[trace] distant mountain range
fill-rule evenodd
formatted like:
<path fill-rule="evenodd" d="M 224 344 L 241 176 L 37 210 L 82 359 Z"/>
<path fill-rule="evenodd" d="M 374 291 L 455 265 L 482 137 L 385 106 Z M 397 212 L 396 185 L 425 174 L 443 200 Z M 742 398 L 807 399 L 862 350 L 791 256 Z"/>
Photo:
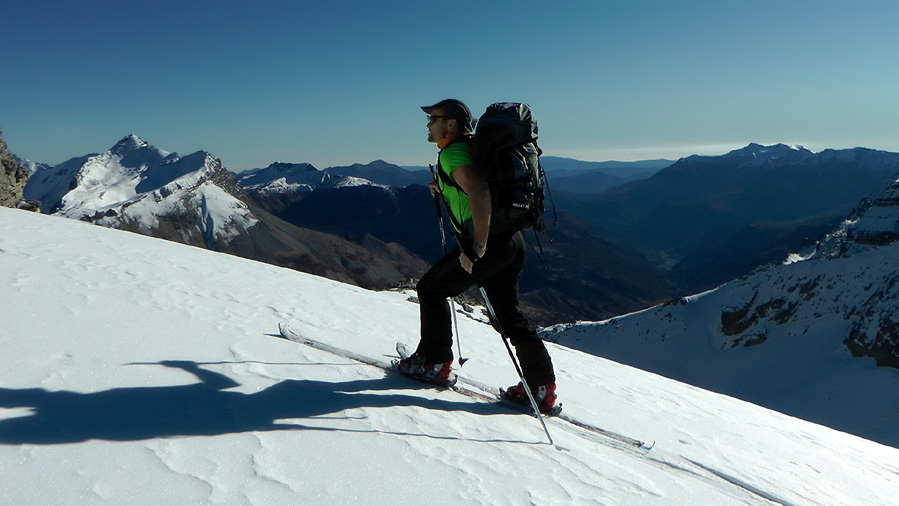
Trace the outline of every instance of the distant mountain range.
<path fill-rule="evenodd" d="M 645 177 L 652 174 L 673 164 L 676 161 L 662 159 L 627 162 L 615 161 L 593 162 L 553 156 L 545 155 L 541 157 L 541 162 L 545 170 L 553 176 L 558 177 L 596 172 L 602 172 L 608 175 L 625 179 L 637 177 Z"/>
<path fill-rule="evenodd" d="M 598 194 L 610 188 L 629 182 L 648 178 L 660 170 L 671 165 L 675 161 L 662 159 L 631 162 L 608 161 L 604 162 L 594 162 L 544 155 L 541 159 L 541 165 L 547 173 L 551 190 L 576 193 L 591 194 Z M 429 178 L 427 167 L 405 167 L 414 177 L 418 177 L 426 182 Z"/>
<path fill-rule="evenodd" d="M 550 229 L 551 243 L 544 238 L 541 256 L 535 243 L 522 284 L 522 299 L 539 324 L 604 318 L 644 308 L 659 300 L 713 288 L 773 261 L 778 261 L 836 227 L 865 197 L 882 190 L 899 171 L 898 154 L 862 149 L 813 153 L 800 147 L 751 145 L 721 156 L 635 162 L 587 162 L 544 156 L 560 225 Z M 154 235 L 349 280 L 367 287 L 381 287 L 419 276 L 442 252 L 433 201 L 424 184 L 431 178 L 428 170 L 407 170 L 383 161 L 320 170 L 309 164 L 277 162 L 267 167 L 231 175 L 214 156 L 201 151 L 185 157 L 153 148 L 135 136 L 128 136 L 106 153 L 75 158 L 55 167 L 38 167 L 26 188 L 26 198 L 42 200 L 45 212 Z"/>
<path fill-rule="evenodd" d="M 432 179 L 429 170 L 410 171 L 381 160 L 377 160 L 367 164 L 358 164 L 342 167 L 330 167 L 323 170 L 327 173 L 336 176 L 355 177 L 365 179 L 376 184 L 399 188 L 414 184 L 425 185 Z"/>
<path fill-rule="evenodd" d="M 852 357 L 873 358 L 879 366 L 899 367 L 899 178 L 896 173 L 892 185 L 863 203 L 832 232 L 813 245 L 708 292 L 671 301 L 646 310 L 600 322 L 557 326 L 547 331 L 548 338 L 560 344 L 656 373 L 895 446 L 895 397 L 893 393 L 883 394 L 874 376 L 856 374 L 867 365 Z M 824 160 L 841 160 L 846 163 L 866 159 L 870 170 L 881 170 L 884 155 L 864 150 L 822 153 Z M 852 421 L 851 413 L 861 410 L 869 413 L 864 426 Z M 781 152 L 809 161 L 811 154 Z"/>
<path fill-rule="evenodd" d="M 657 260 L 658 265 L 668 265 L 673 280 L 687 293 L 711 288 L 748 272 L 758 265 L 782 259 L 805 243 L 833 230 L 864 198 L 881 193 L 899 171 L 899 154 L 859 148 L 839 151 L 827 150 L 816 154 L 802 148 L 783 145 L 765 146 L 752 144 L 721 156 L 692 156 L 678 161 L 648 178 L 615 187 L 598 195 L 585 195 L 557 192 L 556 200 L 560 207 L 607 230 L 616 237 L 637 245 Z"/>
<path fill-rule="evenodd" d="M 294 225 L 342 236 L 352 240 L 368 233 L 384 242 L 400 244 L 420 257 L 431 262 L 443 255 L 433 197 L 424 184 L 430 180 L 430 171 L 411 171 L 377 161 L 370 164 L 331 168 L 319 171 L 305 164 L 282 166 L 240 175 L 241 180 L 256 201 L 270 212 Z M 545 236 L 542 255 L 532 236 L 526 235 L 534 245 L 522 282 L 522 301 L 536 322 L 544 324 L 581 319 L 587 315 L 618 314 L 671 295 L 676 290 L 663 273 L 633 248 L 608 239 L 597 227 L 563 211 L 560 215 L 561 225 L 552 231 L 552 244 Z M 452 245 L 452 231 L 446 219 L 444 232 Z"/>

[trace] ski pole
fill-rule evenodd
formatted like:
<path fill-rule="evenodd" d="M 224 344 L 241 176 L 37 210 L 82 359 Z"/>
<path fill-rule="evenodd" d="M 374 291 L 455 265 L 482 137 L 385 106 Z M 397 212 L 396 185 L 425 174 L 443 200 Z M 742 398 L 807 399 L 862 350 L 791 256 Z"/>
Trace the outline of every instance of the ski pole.
<path fill-rule="evenodd" d="M 452 320 L 456 345 L 459 358 L 459 365 L 462 366 L 469 359 L 462 356 L 460 339 L 458 328 L 456 310 L 454 300 L 451 296 L 449 300 L 451 308 Z M 438 197 L 435 193 L 434 198 L 435 206 L 440 230 L 440 234 L 444 255 L 447 255 L 447 249 L 442 208 Z M 429 165 L 433 179 L 436 183 L 437 177 L 434 165 Z"/>
<path fill-rule="evenodd" d="M 488 310 L 489 315 L 496 328 L 500 334 L 525 390 L 536 415 L 540 422 L 550 444 L 556 446 L 549 432 L 544 419 L 538 407 L 535 399 L 524 376 L 521 368 L 511 348 L 508 338 L 503 330 L 491 304 L 484 288 L 478 283 L 479 290 Z"/>

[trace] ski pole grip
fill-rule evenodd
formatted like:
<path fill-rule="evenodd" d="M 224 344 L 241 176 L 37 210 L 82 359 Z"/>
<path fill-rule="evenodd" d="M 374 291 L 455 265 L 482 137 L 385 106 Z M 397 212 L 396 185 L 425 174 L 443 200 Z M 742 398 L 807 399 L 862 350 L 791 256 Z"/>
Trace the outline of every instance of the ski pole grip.
<path fill-rule="evenodd" d="M 442 219 L 442 212 L 441 205 L 439 200 L 439 196 L 437 194 L 433 194 L 434 199 L 435 203 L 435 209 L 437 214 L 440 219 Z M 432 182 L 436 184 L 437 175 L 433 164 L 428 164 L 432 175 Z"/>

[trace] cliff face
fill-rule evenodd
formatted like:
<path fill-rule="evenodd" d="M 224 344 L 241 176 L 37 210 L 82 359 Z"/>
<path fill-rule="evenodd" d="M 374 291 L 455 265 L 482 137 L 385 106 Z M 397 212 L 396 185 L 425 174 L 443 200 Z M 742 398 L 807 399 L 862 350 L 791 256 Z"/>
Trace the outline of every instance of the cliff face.
<path fill-rule="evenodd" d="M 0 206 L 7 207 L 18 207 L 22 201 L 24 188 L 29 176 L 29 171 L 15 160 L 11 153 L 8 151 L 6 143 L 2 139 L 2 132 L 0 132 L 0 168 Z"/>

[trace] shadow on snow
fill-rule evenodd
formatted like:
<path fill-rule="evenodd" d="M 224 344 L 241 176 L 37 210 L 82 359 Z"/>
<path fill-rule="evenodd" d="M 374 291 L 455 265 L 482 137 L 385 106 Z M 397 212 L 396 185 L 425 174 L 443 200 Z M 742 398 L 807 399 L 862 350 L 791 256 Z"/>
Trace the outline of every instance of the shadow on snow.
<path fill-rule="evenodd" d="M 396 393 L 382 394 L 372 392 L 412 387 L 406 379 L 387 376 L 381 379 L 332 382 L 309 380 L 284 380 L 262 391 L 251 393 L 225 391 L 240 384 L 227 376 L 201 368 L 199 363 L 191 361 L 162 361 L 158 365 L 181 369 L 195 375 L 201 382 L 186 385 L 118 388 L 92 393 L 38 389 L 0 389 L 0 408 L 31 408 L 34 412 L 24 416 L 0 420 L 0 444 L 65 444 L 91 440 L 132 441 L 181 436 L 210 436 L 257 431 L 304 430 L 343 430 L 308 426 L 282 421 L 286 419 L 309 419 L 356 408 L 421 407 L 433 410 L 460 411 L 484 415 L 509 413 L 499 406 L 486 403 L 437 400 Z"/>

